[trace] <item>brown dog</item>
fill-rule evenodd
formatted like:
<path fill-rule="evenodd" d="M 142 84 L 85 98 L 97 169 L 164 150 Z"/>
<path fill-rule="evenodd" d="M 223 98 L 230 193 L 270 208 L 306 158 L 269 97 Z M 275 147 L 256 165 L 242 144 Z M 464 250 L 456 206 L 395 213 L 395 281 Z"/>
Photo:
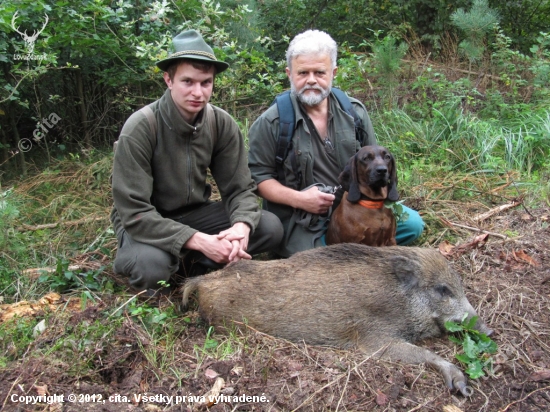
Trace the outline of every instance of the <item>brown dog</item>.
<path fill-rule="evenodd" d="M 347 243 L 359 243 L 371 246 L 389 246 L 396 245 L 395 235 L 396 231 L 396 220 L 392 210 L 384 206 L 384 200 L 397 201 L 399 197 L 397 190 L 397 177 L 394 157 L 387 149 L 381 146 L 364 146 L 350 160 L 339 177 L 340 184 L 345 191 L 341 202 L 332 214 L 326 236 L 326 244 Z"/>

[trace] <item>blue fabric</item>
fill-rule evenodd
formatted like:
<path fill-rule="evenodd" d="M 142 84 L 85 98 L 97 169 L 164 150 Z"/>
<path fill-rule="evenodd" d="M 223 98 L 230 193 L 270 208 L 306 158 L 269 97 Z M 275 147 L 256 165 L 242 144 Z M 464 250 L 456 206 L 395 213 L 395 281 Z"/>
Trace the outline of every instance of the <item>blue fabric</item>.
<path fill-rule="evenodd" d="M 403 209 L 409 216 L 407 220 L 403 222 L 399 222 L 397 225 L 396 234 L 396 241 L 398 245 L 408 245 L 415 241 L 416 239 L 420 237 L 425 225 L 421 217 L 417 211 L 411 209 L 404 205 L 402 205 Z"/>

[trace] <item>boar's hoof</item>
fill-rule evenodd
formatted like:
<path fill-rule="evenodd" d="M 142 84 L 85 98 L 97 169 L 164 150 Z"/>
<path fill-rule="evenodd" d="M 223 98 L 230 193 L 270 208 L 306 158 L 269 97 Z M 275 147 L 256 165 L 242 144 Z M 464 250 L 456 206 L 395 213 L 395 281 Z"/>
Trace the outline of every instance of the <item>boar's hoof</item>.
<path fill-rule="evenodd" d="M 453 390 L 454 389 L 458 390 L 462 395 L 467 397 L 471 396 L 473 392 L 472 388 L 467 385 L 467 379 L 459 368 L 450 362 L 444 361 L 440 370 L 449 389 Z"/>
<path fill-rule="evenodd" d="M 462 381 L 456 382 L 454 386 L 461 392 L 463 396 L 468 397 L 472 396 L 473 394 L 473 389 L 467 385 L 466 386 L 466 382 Z"/>

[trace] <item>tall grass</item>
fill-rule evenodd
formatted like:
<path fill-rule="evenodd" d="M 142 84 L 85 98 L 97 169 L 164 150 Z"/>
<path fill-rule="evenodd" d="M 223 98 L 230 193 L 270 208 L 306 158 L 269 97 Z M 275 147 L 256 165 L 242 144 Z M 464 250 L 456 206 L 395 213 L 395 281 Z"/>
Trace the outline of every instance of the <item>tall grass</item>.
<path fill-rule="evenodd" d="M 531 178 L 537 172 L 548 167 L 548 156 L 550 152 L 550 111 L 546 111 L 543 115 L 538 114 L 524 113 L 515 125 L 504 125 L 494 120 L 483 120 L 470 113 L 457 110 L 450 115 L 434 108 L 432 117 L 424 119 L 416 119 L 401 109 L 396 109 L 373 115 L 373 121 L 379 141 L 390 149 L 405 167 L 418 157 L 422 157 L 427 164 L 433 164 L 435 168 L 468 172 L 487 170 L 502 172 L 513 170 L 518 171 L 527 178 Z"/>

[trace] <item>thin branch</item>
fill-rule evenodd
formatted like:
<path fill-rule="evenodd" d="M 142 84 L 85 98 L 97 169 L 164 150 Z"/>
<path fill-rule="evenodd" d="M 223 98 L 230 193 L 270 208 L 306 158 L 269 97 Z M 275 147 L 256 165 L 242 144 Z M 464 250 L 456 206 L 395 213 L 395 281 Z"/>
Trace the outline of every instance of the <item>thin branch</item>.
<path fill-rule="evenodd" d="M 489 234 L 489 235 L 504 239 L 510 239 L 510 237 L 508 236 L 493 232 L 477 228 L 464 225 L 448 221 L 444 219 L 440 219 L 448 225 L 457 227 L 465 229 L 476 232 Z"/>
<path fill-rule="evenodd" d="M 541 391 L 550 390 L 550 386 L 545 386 L 547 387 L 540 388 L 533 391 L 528 394 L 524 397 L 509 404 L 503 409 L 502 409 L 497 412 L 503 412 L 507 411 L 510 407 L 514 405 L 524 401 L 531 396 L 536 393 Z"/>
<path fill-rule="evenodd" d="M 511 203 L 506 204 L 498 206 L 484 213 L 478 215 L 473 218 L 474 221 L 479 222 L 483 221 L 494 215 L 499 213 L 503 211 L 517 206 L 523 202 L 518 200 L 519 201 L 514 201 Z"/>
<path fill-rule="evenodd" d="M 28 71 L 17 83 L 13 88 L 13 89 L 10 95 L 6 98 L 2 100 L 0 100 L 0 103 L 3 103 L 11 99 L 11 98 L 15 93 L 20 84 L 24 79 L 34 73 L 29 71 Z"/>
<path fill-rule="evenodd" d="M 36 231 L 45 229 L 49 229 L 58 227 L 59 225 L 64 226 L 73 226 L 90 223 L 103 220 L 108 219 L 108 216 L 103 216 L 97 217 L 88 217 L 73 221 L 63 221 L 54 223 L 37 225 L 31 225 L 21 224 L 23 225 L 17 229 L 20 231 Z"/>

